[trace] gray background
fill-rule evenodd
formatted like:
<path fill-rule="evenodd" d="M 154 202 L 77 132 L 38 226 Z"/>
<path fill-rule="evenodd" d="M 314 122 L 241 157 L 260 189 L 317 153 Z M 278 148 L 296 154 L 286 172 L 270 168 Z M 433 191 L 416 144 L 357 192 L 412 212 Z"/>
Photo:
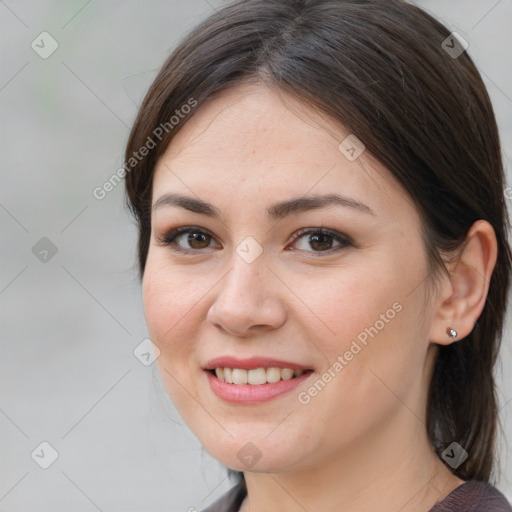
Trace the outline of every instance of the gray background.
<path fill-rule="evenodd" d="M 183 511 L 200 509 L 231 486 L 221 465 L 209 457 L 181 421 L 161 385 L 154 365 L 144 366 L 132 353 L 147 335 L 135 262 L 135 229 L 123 203 L 122 183 L 100 201 L 91 195 L 94 188 L 102 185 L 122 164 L 124 146 L 140 100 L 160 65 L 182 36 L 223 2 L 219 0 L 132 1 L 120 0 L 26 1 L 0 0 L 2 61 L 0 70 L 1 154 L 0 221 L 1 225 L 0 318 L 2 350 L 0 377 L 0 511 Z M 512 152 L 512 64 L 510 38 L 512 30 L 512 0 L 451 1 L 427 0 L 417 2 L 464 36 L 487 85 L 496 111 L 508 168 Z M 512 380 L 509 371 L 512 360 L 510 314 L 498 376 L 504 429 L 509 440 L 512 429 Z M 498 487 L 512 500 L 511 450 L 501 438 L 502 474 Z M 58 49 L 44 60 L 30 45 L 45 30 L 58 42 Z M 58 459 L 46 470 L 37 465 L 51 462 L 51 451 L 39 444 L 46 440 L 58 453 Z"/>

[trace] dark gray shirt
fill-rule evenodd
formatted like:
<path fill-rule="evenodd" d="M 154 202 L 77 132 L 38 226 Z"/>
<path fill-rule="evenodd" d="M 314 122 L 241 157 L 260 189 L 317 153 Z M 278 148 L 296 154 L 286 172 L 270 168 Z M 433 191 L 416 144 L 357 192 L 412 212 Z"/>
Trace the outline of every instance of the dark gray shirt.
<path fill-rule="evenodd" d="M 474 481 L 467 481 L 455 489 L 442 501 L 436 504 L 429 512 L 512 512 L 512 508 L 505 497 L 495 488 L 487 483 Z M 242 484 L 238 484 L 225 494 L 218 500 L 201 512 L 238 512 L 241 504 L 246 495 L 245 486 Z"/>

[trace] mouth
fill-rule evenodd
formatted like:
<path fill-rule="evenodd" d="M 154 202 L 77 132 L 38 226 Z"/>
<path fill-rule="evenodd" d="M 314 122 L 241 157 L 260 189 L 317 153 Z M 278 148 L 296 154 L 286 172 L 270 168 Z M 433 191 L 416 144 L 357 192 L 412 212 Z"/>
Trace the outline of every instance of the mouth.
<path fill-rule="evenodd" d="M 235 385 L 250 385 L 254 386 L 259 385 L 272 384 L 283 381 L 294 379 L 312 371 L 307 369 L 306 370 L 300 369 L 273 367 L 262 367 L 253 369 L 222 367 L 218 367 L 208 371 L 222 382 Z"/>
<path fill-rule="evenodd" d="M 209 362 L 203 369 L 208 377 L 210 388 L 217 397 L 227 402 L 239 404 L 247 404 L 267 401 L 291 392 L 314 373 L 313 369 L 298 364 L 266 358 L 256 357 L 242 360 L 230 357 L 221 357 Z"/>

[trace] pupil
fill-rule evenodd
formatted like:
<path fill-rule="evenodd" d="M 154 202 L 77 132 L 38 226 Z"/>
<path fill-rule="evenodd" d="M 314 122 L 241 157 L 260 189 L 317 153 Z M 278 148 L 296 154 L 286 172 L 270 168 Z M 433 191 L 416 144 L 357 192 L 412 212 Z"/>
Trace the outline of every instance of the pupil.
<path fill-rule="evenodd" d="M 319 244 L 321 249 L 329 249 L 331 245 L 331 243 L 329 243 L 330 235 L 322 234 L 315 234 L 317 235 L 312 235 L 310 243 L 311 243 L 313 248 L 315 244 Z M 317 248 L 319 248 L 318 245 Z"/>
<path fill-rule="evenodd" d="M 207 235 L 202 233 L 191 233 L 188 238 L 189 238 L 189 242 L 191 246 L 195 248 L 199 248 L 203 247 L 205 241 L 207 242 Z M 208 245 L 207 243 L 205 244 Z"/>

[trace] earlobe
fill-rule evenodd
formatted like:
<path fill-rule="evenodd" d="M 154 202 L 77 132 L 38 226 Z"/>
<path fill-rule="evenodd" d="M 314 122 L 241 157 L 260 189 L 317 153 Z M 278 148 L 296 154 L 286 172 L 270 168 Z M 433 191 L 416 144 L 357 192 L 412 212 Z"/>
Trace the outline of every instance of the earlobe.
<path fill-rule="evenodd" d="M 444 281 L 435 306 L 434 319 L 430 334 L 430 340 L 434 343 L 446 345 L 464 338 L 469 335 L 483 310 L 486 300 L 490 281 L 497 259 L 497 243 L 494 230 L 488 221 L 478 220 L 472 225 L 466 237 L 464 250 L 449 268 L 449 274 Z"/>

